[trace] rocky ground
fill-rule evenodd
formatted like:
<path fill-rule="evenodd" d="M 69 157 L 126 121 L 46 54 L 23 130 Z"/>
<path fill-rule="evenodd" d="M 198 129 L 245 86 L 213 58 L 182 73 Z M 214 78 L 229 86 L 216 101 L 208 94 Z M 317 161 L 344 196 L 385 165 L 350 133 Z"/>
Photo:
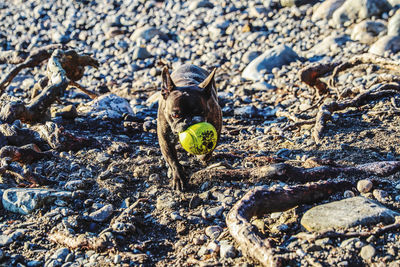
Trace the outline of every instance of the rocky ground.
<path fill-rule="evenodd" d="M 396 0 L 336 0 L 314 1 L 307 0 L 225 1 L 119 1 L 115 0 L 93 1 L 7 1 L 0 3 L 0 50 L 29 50 L 53 43 L 63 43 L 77 51 L 89 53 L 101 63 L 99 69 L 87 68 L 80 83 L 101 96 L 94 100 L 74 87 L 69 89 L 50 109 L 48 118 L 32 126 L 18 121 L 0 126 L 15 131 L 45 126 L 48 134 L 61 127 L 74 136 L 87 139 L 72 149 L 62 145 L 38 144 L 42 151 L 51 151 L 51 156 L 26 165 L 14 161 L 7 166 L 23 176 L 30 170 L 35 177 L 48 178 L 50 184 L 33 188 L 5 173 L 0 178 L 0 197 L 3 203 L 0 209 L 0 266 L 184 266 L 189 265 L 212 266 L 257 266 L 261 264 L 247 257 L 229 233 L 225 219 L 232 206 L 249 190 L 259 185 L 280 186 L 299 184 L 295 181 L 247 180 L 192 180 L 190 191 L 182 193 L 172 190 L 168 173 L 157 143 L 156 128 L 157 100 L 161 84 L 160 72 L 165 63 L 173 68 L 184 63 L 196 64 L 210 70 L 216 66 L 219 101 L 223 111 L 223 136 L 207 169 L 246 169 L 267 165 L 277 160 L 301 167 L 311 158 L 323 159 L 341 165 L 354 165 L 372 162 L 400 160 L 400 94 L 394 94 L 334 113 L 317 143 L 312 136 L 313 123 L 287 129 L 293 122 L 288 114 L 304 119 L 314 118 L 322 102 L 339 98 L 334 89 L 321 96 L 311 87 L 301 82 L 298 75 L 302 68 L 311 64 L 343 61 L 368 52 L 400 62 L 400 2 Z M 399 266 L 400 235 L 396 229 L 382 235 L 347 238 L 326 237 L 311 241 L 299 238 L 299 233 L 312 232 L 338 227 L 347 231 L 367 231 L 393 222 L 400 211 L 400 193 L 399 172 L 383 178 L 361 174 L 339 176 L 355 183 L 352 190 L 333 195 L 323 202 L 298 206 L 290 210 L 268 214 L 252 221 L 265 237 L 273 238 L 279 251 L 291 266 Z M 343 99 L 350 99 L 367 88 L 382 73 L 399 74 L 399 69 L 386 70 L 370 65 L 362 65 L 339 74 L 337 90 Z M 34 85 L 46 74 L 46 63 L 41 66 L 21 71 L 2 96 L 3 105 L 12 97 L 28 102 Z M 182 162 L 189 175 L 205 168 L 197 160 L 180 149 Z M 13 68 L 11 64 L 2 64 L 1 71 L 2 78 Z M 99 239 L 108 244 L 104 248 L 94 245 Z M 326 212 L 323 203 L 338 205 Z M 350 211 L 358 208 L 360 212 L 354 219 Z M 357 200 L 360 195 L 366 199 Z"/>

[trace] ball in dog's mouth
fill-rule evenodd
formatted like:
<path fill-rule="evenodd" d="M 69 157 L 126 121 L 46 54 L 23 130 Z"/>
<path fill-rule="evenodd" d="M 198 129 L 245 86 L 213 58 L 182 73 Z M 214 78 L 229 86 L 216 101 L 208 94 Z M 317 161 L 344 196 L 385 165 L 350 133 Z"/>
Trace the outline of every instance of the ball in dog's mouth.
<path fill-rule="evenodd" d="M 205 122 L 201 122 L 190 126 L 184 131 L 179 134 L 179 140 L 183 148 L 188 152 L 195 155 L 200 155 L 207 154 L 212 151 L 215 147 L 217 142 L 217 134 L 216 130 L 212 124 Z"/>

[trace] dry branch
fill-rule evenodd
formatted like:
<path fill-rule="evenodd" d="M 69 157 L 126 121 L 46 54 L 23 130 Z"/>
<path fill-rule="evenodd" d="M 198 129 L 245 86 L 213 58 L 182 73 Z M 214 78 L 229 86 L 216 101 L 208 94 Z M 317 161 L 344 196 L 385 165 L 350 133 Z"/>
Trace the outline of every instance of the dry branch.
<path fill-rule="evenodd" d="M 331 72 L 335 67 L 339 65 L 339 63 L 326 63 L 324 64 L 314 63 L 300 70 L 299 76 L 300 80 L 308 85 L 308 86 L 316 88 L 319 95 L 327 94 L 328 90 L 327 85 L 322 81 L 319 78 Z"/>
<path fill-rule="evenodd" d="M 312 135 L 314 139 L 319 144 L 321 141 L 322 134 L 325 128 L 326 124 L 332 117 L 333 112 L 340 111 L 350 107 L 359 107 L 365 103 L 370 101 L 379 99 L 394 94 L 399 93 L 400 89 L 400 84 L 396 83 L 388 83 L 386 84 L 379 84 L 374 86 L 370 89 L 366 91 L 361 93 L 354 98 L 350 100 L 343 102 L 332 101 L 328 103 L 321 105 L 317 114 L 315 124 Z"/>
<path fill-rule="evenodd" d="M 245 169 L 207 169 L 201 170 L 193 174 L 191 178 L 192 182 L 199 184 L 209 180 L 233 181 L 244 180 L 252 182 L 275 180 L 287 182 L 299 182 L 303 183 L 320 180 L 324 180 L 336 177 L 341 174 L 350 175 L 360 175 L 385 177 L 400 171 L 400 161 L 384 161 L 380 162 L 375 162 L 353 166 L 322 166 L 311 168 L 302 168 L 283 163 L 274 164 L 267 166 Z"/>
<path fill-rule="evenodd" d="M 99 237 L 95 236 L 90 236 L 87 234 L 75 235 L 71 235 L 67 233 L 61 232 L 56 232 L 48 235 L 48 240 L 67 247 L 71 249 L 80 249 L 100 251 L 104 251 L 110 246 L 112 246 L 112 241 L 107 239 L 104 235 Z"/>
<path fill-rule="evenodd" d="M 3 106 L 0 112 L 0 120 L 7 123 L 11 123 L 18 119 L 25 122 L 35 122 L 44 118 L 45 113 L 51 104 L 55 102 L 57 98 L 61 96 L 72 80 L 75 81 L 83 76 L 83 73 L 85 66 L 89 66 L 98 67 L 98 62 L 87 55 L 80 55 L 73 51 L 62 51 L 57 49 L 52 53 L 47 66 L 47 70 L 48 84 L 44 89 L 27 104 L 20 101 L 12 101 Z M 44 55 L 38 59 L 43 60 L 49 51 L 45 50 L 40 50 Z M 34 61 L 35 65 L 38 60 Z M 0 86 L 0 93 L 2 92 Z"/>
<path fill-rule="evenodd" d="M 4 77 L 0 84 L 0 95 L 2 95 L 6 88 L 20 71 L 25 68 L 32 68 L 39 65 L 42 62 L 50 58 L 53 52 L 57 49 L 65 49 L 65 46 L 58 44 L 53 44 L 36 49 L 29 53 L 22 51 L 5 51 L 0 53 L 0 64 L 8 63 L 9 64 L 19 64 L 14 68 L 13 68 L 9 74 Z"/>
<path fill-rule="evenodd" d="M 257 259 L 263 266 L 284 266 L 284 259 L 278 255 L 276 249 L 272 247 L 273 240 L 263 238 L 258 229 L 250 223 L 251 218 L 255 216 L 259 217 L 272 212 L 284 211 L 302 204 L 313 203 L 328 197 L 338 192 L 351 188 L 352 184 L 345 181 L 335 182 L 311 183 L 310 184 L 281 188 L 258 187 L 248 192 L 241 200 L 236 203 L 227 216 L 226 222 L 230 233 L 246 254 L 252 258 Z"/>

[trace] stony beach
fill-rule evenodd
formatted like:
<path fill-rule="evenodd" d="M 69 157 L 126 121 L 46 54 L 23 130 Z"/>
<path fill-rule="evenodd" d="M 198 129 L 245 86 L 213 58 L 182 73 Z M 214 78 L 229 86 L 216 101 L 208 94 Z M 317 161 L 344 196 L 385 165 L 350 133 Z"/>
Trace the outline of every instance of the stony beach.
<path fill-rule="evenodd" d="M 16 101 L 28 103 L 37 93 L 37 85 L 48 75 L 52 84 L 58 81 L 47 61 L 25 68 L 0 92 L 0 266 L 36 267 L 109 266 L 273 266 L 260 261 L 233 236 L 227 218 L 243 198 L 254 190 L 290 190 L 309 181 L 350 182 L 351 186 L 335 192 L 328 190 L 311 203 L 305 202 L 248 219 L 258 237 L 270 244 L 269 251 L 287 266 L 400 266 L 400 92 L 400 0 L 272 0 L 258 1 L 220 0 L 171 1 L 156 0 L 84 0 L 66 1 L 11 0 L 0 2 L 0 83 L 15 66 L 10 58 L 2 59 L 4 51 L 30 51 L 56 43 L 99 61 L 86 67 L 78 83 L 89 91 L 79 90 L 78 85 L 70 86 L 51 105 L 43 118 L 32 123 L 17 119 L 5 120 L 5 106 Z M 158 100 L 161 86 L 161 71 L 165 65 L 173 69 L 188 63 L 198 65 L 209 71 L 215 68 L 219 103 L 223 113 L 222 137 L 207 167 L 179 147 L 180 159 L 190 180 L 190 188 L 185 193 L 172 190 L 170 174 L 160 151 L 156 134 Z M 26 144 L 39 158 L 22 160 L 18 152 L 9 157 L 9 147 L 21 147 Z M 308 66 L 318 66 L 311 75 L 314 83 L 307 83 L 302 75 Z M 254 176 L 264 168 L 273 169 L 274 175 Z M 345 62 L 354 62 L 332 75 L 333 68 Z M 314 74 L 331 64 L 337 64 L 316 79 Z M 301 180 L 297 174 L 304 174 L 314 178 Z M 278 170 L 287 167 L 296 175 Z"/>

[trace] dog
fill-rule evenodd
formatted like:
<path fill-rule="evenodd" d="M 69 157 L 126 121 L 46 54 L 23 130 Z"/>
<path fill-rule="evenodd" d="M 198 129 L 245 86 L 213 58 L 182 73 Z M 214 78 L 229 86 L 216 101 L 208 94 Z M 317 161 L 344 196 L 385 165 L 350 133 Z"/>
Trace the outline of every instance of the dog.
<path fill-rule="evenodd" d="M 214 78 L 216 69 L 209 73 L 205 70 L 195 65 L 183 65 L 170 74 L 167 66 L 162 71 L 162 85 L 157 118 L 157 132 L 159 144 L 162 154 L 172 172 L 172 183 L 175 190 L 183 191 L 186 189 L 188 180 L 185 176 L 181 165 L 178 160 L 176 148 L 175 147 L 178 141 L 178 134 L 186 129 L 191 125 L 201 122 L 207 122 L 213 125 L 217 132 L 217 144 L 220 138 L 222 125 L 222 112 L 217 100 L 217 91 Z M 204 163 L 211 158 L 212 151 L 207 154 L 198 156 L 199 159 Z"/>

